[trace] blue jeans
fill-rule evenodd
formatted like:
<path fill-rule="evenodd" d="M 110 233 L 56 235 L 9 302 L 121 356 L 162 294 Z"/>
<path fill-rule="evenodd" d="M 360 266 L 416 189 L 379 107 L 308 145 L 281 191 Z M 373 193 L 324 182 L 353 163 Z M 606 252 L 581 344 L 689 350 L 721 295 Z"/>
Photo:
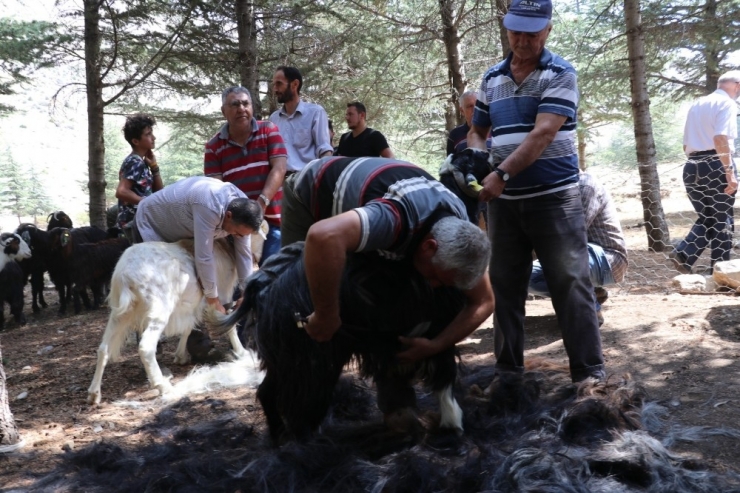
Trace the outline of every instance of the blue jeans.
<path fill-rule="evenodd" d="M 598 245 L 592 243 L 588 243 L 589 269 L 591 282 L 594 287 L 598 287 L 610 285 L 615 283 L 608 261 L 603 249 Z M 534 260 L 528 290 L 530 294 L 547 297 L 550 297 L 550 292 L 539 260 Z M 601 311 L 601 305 L 595 300 L 595 305 L 596 311 Z"/>
<path fill-rule="evenodd" d="M 269 230 L 263 244 L 263 250 L 261 259 L 258 266 L 262 266 L 266 259 L 278 252 L 281 247 L 281 231 L 280 226 L 269 224 Z"/>
<path fill-rule="evenodd" d="M 524 324 L 525 306 L 532 267 L 531 251 L 535 249 L 552 296 L 552 300 L 569 360 L 572 379 L 577 382 L 589 377 L 605 378 L 600 335 L 588 263 L 583 260 L 588 256 L 585 220 L 578 186 L 566 190 L 532 198 L 516 200 L 494 200 L 488 203 L 489 235 L 492 245 L 492 255 L 489 272 L 495 295 L 497 326 L 494 342 L 497 368 L 506 371 L 524 371 Z"/>
<path fill-rule="evenodd" d="M 683 254 L 686 264 L 691 268 L 707 247 L 711 247 L 711 266 L 718 261 L 729 260 L 732 246 L 732 235 L 734 227 L 733 208 L 735 200 L 735 195 L 729 195 L 724 192 L 727 182 L 723 165 L 716 154 L 710 154 L 691 158 L 686 162 L 683 172 L 683 180 L 692 205 L 699 216 L 689 233 L 676 247 L 676 251 Z"/>

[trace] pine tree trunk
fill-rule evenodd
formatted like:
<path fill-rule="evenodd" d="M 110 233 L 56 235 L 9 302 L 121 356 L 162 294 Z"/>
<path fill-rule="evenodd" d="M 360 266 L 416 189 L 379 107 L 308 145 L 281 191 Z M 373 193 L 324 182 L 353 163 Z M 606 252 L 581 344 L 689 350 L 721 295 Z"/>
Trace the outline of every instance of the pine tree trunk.
<path fill-rule="evenodd" d="M 510 47 L 507 35 L 507 31 L 503 25 L 503 17 L 508 11 L 511 1 L 512 0 L 496 0 L 496 2 L 498 13 L 497 19 L 498 21 L 499 31 L 501 46 L 502 50 L 500 59 L 506 57 L 510 51 Z"/>
<path fill-rule="evenodd" d="M 235 5 L 237 24 L 239 55 L 241 85 L 247 88 L 252 93 L 253 113 L 256 119 L 262 119 L 262 110 L 259 89 L 258 57 L 257 38 L 257 28 L 254 13 L 254 3 L 247 0 L 236 0 Z"/>
<path fill-rule="evenodd" d="M 657 170 L 656 152 L 654 143 L 650 110 L 650 102 L 647 89 L 644 44 L 640 15 L 640 0 L 624 0 L 624 6 L 630 71 L 631 93 L 631 105 L 633 117 L 637 159 L 641 186 L 641 197 L 643 208 L 644 223 L 646 230 L 649 250 L 655 252 L 664 251 L 670 244 L 669 232 L 666 224 L 660 196 L 660 182 Z"/>
<path fill-rule="evenodd" d="M 89 206 L 90 224 L 105 229 L 106 225 L 105 214 L 105 192 L 106 186 L 105 175 L 104 112 L 100 60 L 101 37 L 99 28 L 101 0 L 84 0 L 85 62 L 88 123 L 88 172 Z"/>
<path fill-rule="evenodd" d="M 711 93 L 717 88 L 717 84 L 720 74 L 720 63 L 722 59 L 720 52 L 725 49 L 722 45 L 722 29 L 717 29 L 710 32 L 708 39 L 704 39 L 705 50 L 704 54 L 705 64 L 705 91 L 707 95 Z M 708 25 L 722 26 L 723 22 L 717 18 L 717 0 L 707 0 L 703 12 L 704 22 Z"/>
<path fill-rule="evenodd" d="M 464 121 L 464 117 L 460 109 L 459 98 L 465 90 L 465 82 L 464 69 L 460 47 L 460 38 L 454 16 L 455 15 L 454 0 L 439 0 L 439 10 L 442 22 L 443 30 L 443 39 L 445 46 L 447 60 L 448 74 L 448 78 L 451 96 L 447 105 L 446 118 L 446 128 L 448 132 Z"/>
<path fill-rule="evenodd" d="M 19 442 L 20 439 L 18 431 L 14 421 L 12 413 L 9 406 L 9 401 L 5 383 L 6 378 L 2 361 L 2 352 L 0 346 L 0 445 L 13 445 Z"/>

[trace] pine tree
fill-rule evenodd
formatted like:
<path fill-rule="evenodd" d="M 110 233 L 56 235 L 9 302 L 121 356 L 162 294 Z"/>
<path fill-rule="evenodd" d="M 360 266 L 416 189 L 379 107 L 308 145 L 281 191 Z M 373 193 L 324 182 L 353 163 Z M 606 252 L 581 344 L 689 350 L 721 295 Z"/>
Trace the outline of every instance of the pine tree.
<path fill-rule="evenodd" d="M 0 175 L 7 179 L 6 187 L 3 194 L 7 200 L 5 207 L 7 211 L 18 217 L 19 223 L 21 222 L 21 218 L 31 207 L 31 180 L 27 173 L 20 170 L 13 159 L 9 149 L 6 149 L 6 151 L 0 159 Z"/>

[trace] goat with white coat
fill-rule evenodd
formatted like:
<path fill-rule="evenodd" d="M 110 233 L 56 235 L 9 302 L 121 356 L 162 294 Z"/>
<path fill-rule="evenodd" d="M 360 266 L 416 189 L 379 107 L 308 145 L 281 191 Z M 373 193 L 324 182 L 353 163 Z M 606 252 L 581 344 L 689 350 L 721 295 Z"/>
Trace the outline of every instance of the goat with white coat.
<path fill-rule="evenodd" d="M 113 273 L 108 301 L 111 312 L 98 352 L 97 366 L 88 394 L 88 403 L 97 404 L 101 402 L 101 382 L 104 369 L 109 359 L 117 359 L 128 334 L 133 331 L 140 332 L 139 353 L 151 386 L 158 389 L 163 397 L 173 392 L 173 386 L 162 374 L 156 360 L 156 347 L 161 335 L 181 337 L 174 358 L 175 364 L 186 364 L 190 358 L 186 348 L 187 339 L 193 327 L 201 322 L 206 301 L 196 273 L 192 240 L 183 240 L 175 243 L 147 242 L 134 245 L 125 250 Z M 226 239 L 219 239 L 214 242 L 213 254 L 220 300 L 223 305 L 229 303 L 237 281 L 235 264 L 234 251 Z M 239 358 L 245 355 L 246 351 L 239 341 L 235 331 L 232 327 L 228 333 L 235 354 Z"/>

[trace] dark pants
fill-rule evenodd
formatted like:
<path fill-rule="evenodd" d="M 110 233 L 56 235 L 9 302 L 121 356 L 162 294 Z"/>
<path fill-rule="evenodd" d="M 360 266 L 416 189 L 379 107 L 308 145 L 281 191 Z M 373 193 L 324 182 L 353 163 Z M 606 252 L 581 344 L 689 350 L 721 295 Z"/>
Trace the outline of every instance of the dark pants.
<path fill-rule="evenodd" d="M 532 266 L 531 250 L 535 250 L 551 293 L 565 348 L 569 358 L 572 380 L 577 381 L 590 377 L 601 378 L 605 376 L 599 328 L 592 285 L 590 279 L 585 221 L 578 186 L 566 190 L 528 199 L 514 200 L 497 199 L 488 203 L 489 236 L 492 244 L 492 257 L 489 273 L 494 291 L 496 304 L 495 315 L 498 322 L 495 337 L 496 368 L 506 371 L 524 371 L 524 327 L 525 305 Z"/>
<path fill-rule="evenodd" d="M 124 226 L 122 230 L 125 236 L 128 240 L 130 244 L 134 244 L 143 243 L 143 240 L 136 225 L 135 216 L 131 221 Z"/>
<path fill-rule="evenodd" d="M 306 239 L 308 229 L 312 226 L 315 221 L 314 217 L 308 206 L 301 201 L 294 191 L 297 174 L 294 173 L 285 180 L 283 184 L 283 193 L 281 219 L 281 246 L 283 247 Z"/>
<path fill-rule="evenodd" d="M 727 182 L 724 168 L 718 156 L 713 151 L 693 153 L 684 166 L 683 179 L 689 198 L 699 217 L 688 234 L 675 249 L 684 256 L 685 263 L 690 267 L 695 263 L 707 247 L 711 247 L 711 265 L 718 261 L 729 260 L 732 246 L 734 195 L 725 194 Z"/>

